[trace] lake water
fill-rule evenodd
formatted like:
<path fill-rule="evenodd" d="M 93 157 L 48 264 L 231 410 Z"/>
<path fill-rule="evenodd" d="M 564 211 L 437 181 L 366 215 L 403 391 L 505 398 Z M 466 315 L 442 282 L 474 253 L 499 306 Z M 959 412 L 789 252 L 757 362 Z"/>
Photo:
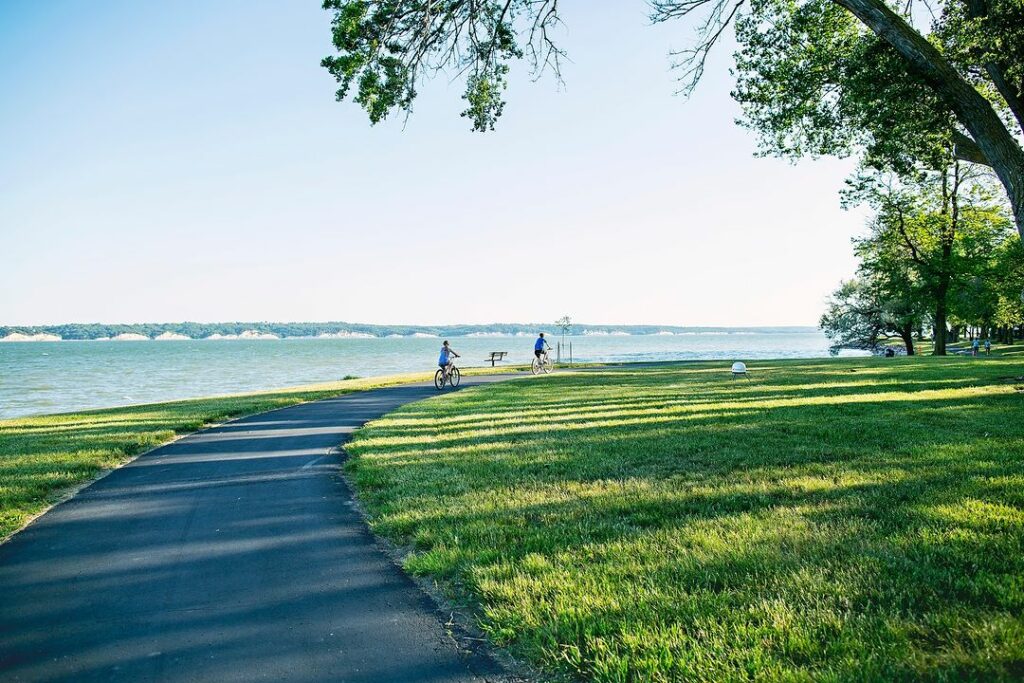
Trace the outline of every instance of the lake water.
<path fill-rule="evenodd" d="M 0 343 L 0 418 L 60 412 L 268 389 L 336 380 L 350 374 L 362 377 L 433 369 L 441 340 L 430 338 L 324 339 L 152 341 L 81 341 Z M 570 337 L 575 361 L 652 361 L 702 359 L 738 360 L 823 357 L 828 356 L 828 340 L 817 331 L 768 332 L 733 332 L 666 335 Z M 511 363 L 527 363 L 532 357 L 533 337 L 455 337 L 450 340 L 454 349 L 463 356 L 460 366 L 482 366 L 490 351 L 508 351 Z"/>

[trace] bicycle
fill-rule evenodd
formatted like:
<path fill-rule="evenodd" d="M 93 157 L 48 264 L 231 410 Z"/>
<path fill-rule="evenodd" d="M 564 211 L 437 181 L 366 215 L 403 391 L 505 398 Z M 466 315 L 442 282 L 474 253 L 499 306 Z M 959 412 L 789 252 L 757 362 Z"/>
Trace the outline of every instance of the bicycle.
<path fill-rule="evenodd" d="M 458 387 L 461 380 L 461 374 L 458 368 L 453 364 L 449 366 L 447 378 L 443 368 L 439 368 L 436 372 L 434 378 L 435 387 L 440 391 L 446 384 L 453 388 Z"/>
<path fill-rule="evenodd" d="M 547 349 L 538 357 L 536 355 L 532 363 L 531 369 L 533 374 L 537 375 L 541 373 L 546 374 L 550 374 L 555 367 L 550 359 Z"/>

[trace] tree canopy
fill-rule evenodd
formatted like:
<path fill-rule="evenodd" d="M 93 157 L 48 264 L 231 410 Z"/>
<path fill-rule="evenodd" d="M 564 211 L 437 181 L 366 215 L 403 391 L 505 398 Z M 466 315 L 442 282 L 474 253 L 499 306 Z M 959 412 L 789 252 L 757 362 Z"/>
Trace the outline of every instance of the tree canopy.
<path fill-rule="evenodd" d="M 864 172 L 850 182 L 844 199 L 851 204 L 866 204 L 875 211 L 865 235 L 854 239 L 854 250 L 860 261 L 856 279 L 844 283 L 833 295 L 820 324 L 837 347 L 874 349 L 886 337 L 899 336 L 912 353 L 911 333 L 930 323 L 935 354 L 944 355 L 950 327 L 1015 328 L 1024 322 L 1019 310 L 1007 305 L 1007 291 L 1024 286 L 1010 260 L 1017 257 L 1020 241 L 1003 204 L 995 199 L 990 175 L 953 160 L 944 171 L 923 173 L 909 178 L 876 172 Z"/>
<path fill-rule="evenodd" d="M 1024 127 L 1024 5 L 1020 0 L 945 0 L 889 6 L 884 0 L 651 0 L 651 18 L 655 23 L 693 17 L 696 35 L 692 45 L 674 54 L 684 93 L 691 91 L 703 75 L 706 57 L 732 25 L 738 40 L 735 97 L 744 107 L 744 123 L 759 134 L 763 152 L 783 155 L 864 153 L 870 166 L 905 171 L 916 163 L 934 164 L 947 153 L 993 168 L 1009 197 L 1018 229 L 1024 235 L 1024 151 L 1019 140 Z M 465 75 L 465 115 L 477 131 L 492 130 L 502 113 L 510 63 L 525 59 L 536 76 L 549 69 L 558 78 L 563 54 L 552 30 L 561 23 L 558 0 L 325 0 L 324 7 L 333 13 L 332 30 L 336 52 L 322 61 L 339 83 L 338 100 L 352 96 L 375 124 L 394 111 L 410 112 L 421 80 L 441 71 Z M 913 20 L 924 11 L 928 18 L 919 29 Z"/>
<path fill-rule="evenodd" d="M 902 339 L 907 355 L 915 355 L 914 334 L 923 322 L 920 307 L 914 297 L 912 289 L 899 286 L 887 273 L 867 273 L 842 283 L 828 300 L 826 310 L 820 321 L 820 326 L 831 340 L 831 349 L 834 354 L 843 349 L 853 349 L 875 351 L 886 341 L 895 337 Z"/>
<path fill-rule="evenodd" d="M 338 54 L 324 58 L 322 64 L 338 80 L 337 100 L 344 100 L 355 86 L 354 101 L 365 109 L 372 123 L 379 122 L 396 109 L 410 113 L 420 79 L 446 69 L 465 75 L 466 85 L 463 97 L 467 105 L 462 115 L 470 119 L 474 130 L 492 130 L 505 105 L 503 97 L 510 61 L 528 59 L 536 73 L 549 67 L 558 75 L 562 54 L 550 32 L 560 22 L 557 0 L 519 0 L 503 2 L 483 0 L 422 0 L 400 1 L 325 0 L 323 7 L 333 12 L 332 35 Z"/>

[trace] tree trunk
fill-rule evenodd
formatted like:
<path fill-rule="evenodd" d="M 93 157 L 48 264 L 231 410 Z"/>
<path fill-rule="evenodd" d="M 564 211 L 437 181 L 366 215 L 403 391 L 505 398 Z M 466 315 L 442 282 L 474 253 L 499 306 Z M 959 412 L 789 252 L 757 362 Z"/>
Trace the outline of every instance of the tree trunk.
<path fill-rule="evenodd" d="M 913 335 L 913 326 L 907 323 L 900 331 L 900 335 L 905 345 L 906 352 L 907 356 L 914 356 L 915 354 Z"/>
<path fill-rule="evenodd" d="M 933 338 L 934 347 L 933 350 L 933 355 L 940 356 L 946 356 L 947 320 L 947 301 L 948 283 L 942 283 L 936 291 L 936 306 L 934 319 Z"/>
<path fill-rule="evenodd" d="M 994 61 L 989 61 L 983 64 L 994 86 L 1006 102 L 1020 127 L 1024 131 L 1024 104 L 1021 100 L 1021 87 L 1024 87 L 1024 83 L 1020 83 L 1016 86 L 1008 82 L 1006 78 L 1006 64 Z M 966 0 L 966 6 L 968 10 L 968 17 L 973 20 L 980 19 L 988 16 L 990 0 Z"/>
<path fill-rule="evenodd" d="M 945 327 L 946 321 L 946 313 L 943 306 L 941 310 L 937 309 L 934 323 L 933 338 L 934 347 L 932 355 L 941 356 L 946 356 L 946 331 Z"/>
<path fill-rule="evenodd" d="M 998 176 L 1008 194 L 1019 234 L 1024 238 L 1024 152 L 988 101 L 968 82 L 957 71 L 930 42 L 887 6 L 883 0 L 832 0 L 853 14 L 873 32 L 892 46 L 929 84 L 950 108 L 971 135 L 982 153 Z"/>

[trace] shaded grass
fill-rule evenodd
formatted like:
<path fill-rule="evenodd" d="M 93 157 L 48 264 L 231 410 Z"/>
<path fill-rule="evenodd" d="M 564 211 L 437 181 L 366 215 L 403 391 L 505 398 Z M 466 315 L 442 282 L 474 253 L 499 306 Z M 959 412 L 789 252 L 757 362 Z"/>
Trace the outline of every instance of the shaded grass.
<path fill-rule="evenodd" d="M 166 442 L 178 435 L 233 418 L 345 393 L 405 382 L 431 380 L 432 372 L 364 379 L 353 378 L 331 383 L 248 394 L 151 404 L 67 414 L 0 420 L 0 540 L 4 540 L 53 503 L 76 488 L 144 451 Z M 466 369 L 466 374 L 482 374 L 484 369 Z"/>
<path fill-rule="evenodd" d="M 491 639 L 557 675 L 604 681 L 731 680 L 1020 680 L 1024 675 L 1024 385 L 1024 358 L 908 358 L 754 363 L 751 382 L 731 380 L 717 363 L 607 369 L 490 385 L 404 407 L 361 430 L 349 447 L 348 468 L 377 532 L 411 547 L 407 570 L 436 579 L 454 597 L 470 605 Z"/>

